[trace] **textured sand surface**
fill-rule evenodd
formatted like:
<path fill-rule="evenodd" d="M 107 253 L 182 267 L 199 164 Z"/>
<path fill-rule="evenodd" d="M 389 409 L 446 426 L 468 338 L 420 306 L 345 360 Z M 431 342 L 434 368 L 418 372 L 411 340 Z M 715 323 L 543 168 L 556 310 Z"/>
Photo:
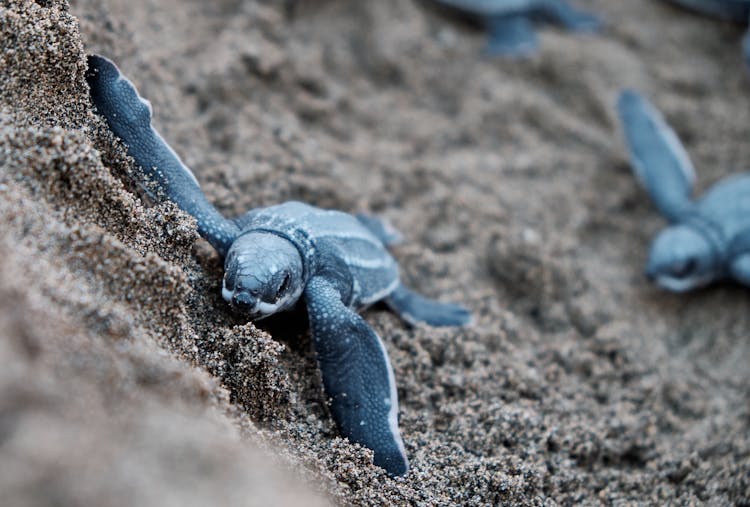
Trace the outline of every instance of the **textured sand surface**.
<path fill-rule="evenodd" d="M 750 163 L 750 80 L 742 68 L 739 47 L 742 28 L 694 16 L 654 0 L 579 0 L 607 17 L 608 29 L 598 37 L 543 30 L 541 54 L 524 63 L 481 59 L 482 35 L 409 0 L 285 2 L 174 0 L 0 1 L 0 403 L 0 496 L 7 505 L 395 505 L 750 504 L 750 293 L 727 284 L 683 296 L 664 294 L 641 276 L 650 237 L 664 225 L 629 172 L 614 115 L 613 103 L 620 87 L 638 87 L 658 104 L 684 141 L 697 168 L 700 189 Z M 156 126 L 193 170 L 210 199 L 227 215 L 291 199 L 349 211 L 371 210 L 388 218 L 407 238 L 395 251 L 407 283 L 429 296 L 462 302 L 476 313 L 469 329 L 408 328 L 380 306 L 364 312 L 386 343 L 399 387 L 401 427 L 413 470 L 405 478 L 391 479 L 371 464 L 371 453 L 339 438 L 328 413 L 302 311 L 254 325 L 231 312 L 220 296 L 222 262 L 196 232 L 193 221 L 170 204 L 147 202 L 133 183 L 135 168 L 91 108 L 84 77 L 87 51 L 111 56 L 154 106 Z"/>

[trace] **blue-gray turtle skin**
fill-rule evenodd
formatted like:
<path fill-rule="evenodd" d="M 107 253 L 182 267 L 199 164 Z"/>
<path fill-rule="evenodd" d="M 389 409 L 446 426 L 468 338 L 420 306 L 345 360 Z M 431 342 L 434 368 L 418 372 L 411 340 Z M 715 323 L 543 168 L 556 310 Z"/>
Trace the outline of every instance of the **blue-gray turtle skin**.
<path fill-rule="evenodd" d="M 207 200 L 192 173 L 151 125 L 151 107 L 111 61 L 98 55 L 88 57 L 87 81 L 96 112 L 104 118 L 112 132 L 123 141 L 150 186 L 197 219 L 199 231 L 224 258 L 225 271 L 221 295 L 234 309 L 252 319 L 259 319 L 292 308 L 301 300 L 307 307 L 315 351 L 334 420 L 344 436 L 373 450 L 375 463 L 392 475 L 402 475 L 408 472 L 408 461 L 398 425 L 398 401 L 395 380 L 386 350 L 380 338 L 356 311 L 382 300 L 404 320 L 414 324 L 421 322 L 436 326 L 466 325 L 470 319 L 470 312 L 457 305 L 428 300 L 400 284 L 398 266 L 385 247 L 400 238 L 385 223 L 368 215 L 354 216 L 338 211 L 325 210 L 299 202 L 290 202 L 253 210 L 235 219 L 226 219 Z"/>
<path fill-rule="evenodd" d="M 709 15 L 721 20 L 740 22 L 747 22 L 750 16 L 750 0 L 668 0 L 668 1 L 689 9 Z"/>
<path fill-rule="evenodd" d="M 750 0 L 667 0 L 670 2 L 681 6 L 722 20 L 742 23 L 746 23 L 750 22 Z M 750 30 L 745 35 L 742 42 L 743 53 L 746 65 L 750 66 Z"/>
<path fill-rule="evenodd" d="M 598 31 L 602 24 L 601 19 L 596 15 L 573 8 L 566 0 L 430 0 L 438 5 L 475 20 L 484 26 L 490 36 L 484 52 L 489 56 L 522 57 L 535 53 L 539 44 L 534 27 L 535 22 L 547 22 L 557 24 L 573 31 L 586 32 Z"/>
<path fill-rule="evenodd" d="M 663 288 L 676 292 L 684 292 L 724 278 L 731 278 L 750 287 L 750 173 L 741 173 L 726 178 L 716 184 L 697 200 L 691 198 L 695 177 L 694 169 L 684 148 L 659 111 L 639 93 L 627 90 L 622 92 L 618 101 L 618 111 L 635 174 L 661 212 L 670 222 L 670 226 L 660 232 L 652 243 L 646 274 Z"/>

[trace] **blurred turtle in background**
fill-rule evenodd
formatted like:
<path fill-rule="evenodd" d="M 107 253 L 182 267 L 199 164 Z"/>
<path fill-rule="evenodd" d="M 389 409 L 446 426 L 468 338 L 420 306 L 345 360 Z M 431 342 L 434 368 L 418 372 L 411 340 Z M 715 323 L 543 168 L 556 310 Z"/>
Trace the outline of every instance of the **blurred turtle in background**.
<path fill-rule="evenodd" d="M 681 6 L 685 8 L 711 16 L 721 20 L 743 23 L 750 23 L 750 0 L 667 0 L 670 2 Z M 744 36 L 742 44 L 744 57 L 746 65 L 750 66 L 750 30 Z"/>
<path fill-rule="evenodd" d="M 674 292 L 684 292 L 723 279 L 731 279 L 750 287 L 750 173 L 741 173 L 725 178 L 710 188 L 699 198 L 695 199 L 691 196 L 695 180 L 695 173 L 687 153 L 677 136 L 654 106 L 637 92 L 626 90 L 621 93 L 617 106 L 635 176 L 650 195 L 659 210 L 671 224 L 657 235 L 652 244 L 646 274 L 661 287 Z"/>
<path fill-rule="evenodd" d="M 524 57 L 533 54 L 538 48 L 539 44 L 534 25 L 540 22 L 552 23 L 577 32 L 596 32 L 602 27 L 602 21 L 598 16 L 572 7 L 566 0 L 427 0 L 447 14 L 454 14 L 485 28 L 490 35 L 484 53 L 489 56 L 510 57 Z"/>

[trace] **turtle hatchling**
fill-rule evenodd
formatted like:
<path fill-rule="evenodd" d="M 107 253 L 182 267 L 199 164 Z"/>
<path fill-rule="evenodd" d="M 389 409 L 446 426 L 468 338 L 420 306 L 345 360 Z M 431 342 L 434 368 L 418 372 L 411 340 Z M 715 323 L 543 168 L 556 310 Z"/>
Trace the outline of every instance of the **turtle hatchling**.
<path fill-rule="evenodd" d="M 430 0 L 435 4 L 449 12 L 453 12 L 483 26 L 489 34 L 489 39 L 485 49 L 485 54 L 492 56 L 523 57 L 535 52 L 539 45 L 533 24 L 537 21 L 554 23 L 574 31 L 585 32 L 594 32 L 599 30 L 602 23 L 597 16 L 574 8 L 565 0 Z"/>
<path fill-rule="evenodd" d="M 730 278 L 750 287 L 750 173 L 741 173 L 728 177 L 714 185 L 699 200 L 690 199 L 695 179 L 694 170 L 687 153 L 675 133 L 665 121 L 661 113 L 641 95 L 633 91 L 622 91 L 617 106 L 635 175 L 651 197 L 659 211 L 669 220 L 670 225 L 659 233 L 652 243 L 646 272 L 661 288 L 676 292 L 684 292 L 724 278 Z"/>
<path fill-rule="evenodd" d="M 670 2 L 691 10 L 705 14 L 721 20 L 747 24 L 750 22 L 750 0 L 667 0 Z M 750 66 L 750 30 L 744 36 L 742 44 L 743 52 L 746 65 Z"/>
<path fill-rule="evenodd" d="M 398 237 L 385 224 L 371 216 L 355 216 L 337 211 L 324 210 L 296 201 L 250 211 L 235 219 L 226 219 L 208 202 L 193 174 L 151 125 L 151 106 L 111 61 L 98 55 L 88 57 L 87 79 L 93 103 L 114 134 L 122 140 L 148 182 L 196 219 L 199 233 L 224 257 L 223 298 L 235 309 L 251 319 L 259 319 L 292 308 L 302 299 L 307 307 L 314 347 L 333 417 L 342 435 L 373 450 L 375 463 L 393 476 L 407 474 L 408 462 L 398 425 L 398 401 L 394 376 L 386 350 L 380 338 L 356 311 L 381 300 L 407 322 L 443 326 L 459 326 L 469 323 L 470 312 L 457 305 L 432 301 L 413 292 L 400 283 L 397 263 L 385 248 Z"/>

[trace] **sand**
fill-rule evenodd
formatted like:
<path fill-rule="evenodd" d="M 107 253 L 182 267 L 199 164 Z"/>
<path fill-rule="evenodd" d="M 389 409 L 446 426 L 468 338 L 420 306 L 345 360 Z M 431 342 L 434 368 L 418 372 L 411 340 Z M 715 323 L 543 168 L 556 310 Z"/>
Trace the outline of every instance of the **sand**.
<path fill-rule="evenodd" d="M 0 497 L 4 505 L 396 505 L 750 504 L 750 294 L 729 283 L 681 296 L 660 292 L 642 276 L 649 240 L 664 224 L 630 173 L 612 107 L 620 87 L 636 87 L 654 99 L 682 137 L 698 169 L 700 190 L 726 175 L 746 168 L 749 160 L 750 90 L 738 48 L 743 28 L 697 17 L 655 0 L 579 0 L 609 20 L 602 36 L 576 36 L 549 28 L 541 33 L 542 52 L 528 61 L 487 61 L 480 56 L 483 35 L 408 0 L 298 2 L 138 0 L 0 1 L 0 435 Z M 253 325 L 231 312 L 220 296 L 222 262 L 195 230 L 194 222 L 170 203 L 149 203 L 135 185 L 133 163 L 92 110 L 84 77 L 87 51 L 111 56 L 154 105 L 156 126 L 193 169 L 210 199 L 227 215 L 291 199 L 343 210 L 378 212 L 404 233 L 406 241 L 394 250 L 408 284 L 429 296 L 463 303 L 475 312 L 475 323 L 466 329 L 409 328 L 379 305 L 363 314 L 384 339 L 398 381 L 401 426 L 412 469 L 406 478 L 392 479 L 371 463 L 371 453 L 338 437 L 327 409 L 302 311 Z"/>

